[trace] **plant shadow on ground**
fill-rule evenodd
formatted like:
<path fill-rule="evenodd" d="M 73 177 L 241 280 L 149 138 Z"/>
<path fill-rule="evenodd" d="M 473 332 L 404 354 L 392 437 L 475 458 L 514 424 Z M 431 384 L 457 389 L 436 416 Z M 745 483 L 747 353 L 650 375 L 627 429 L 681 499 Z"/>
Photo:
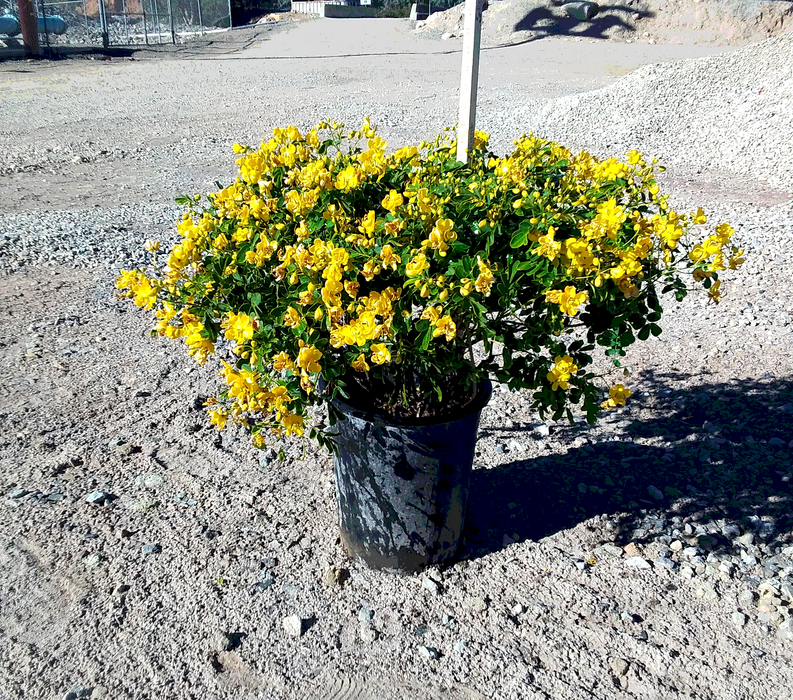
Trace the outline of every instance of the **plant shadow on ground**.
<path fill-rule="evenodd" d="M 539 33 L 529 41 L 533 41 L 551 36 L 566 36 L 607 39 L 606 32 L 615 27 L 619 27 L 634 33 L 636 27 L 620 18 L 629 16 L 633 17 L 637 14 L 642 18 L 654 17 L 654 13 L 625 5 L 615 5 L 601 6 L 597 14 L 589 20 L 580 20 L 573 17 L 559 15 L 559 8 L 566 4 L 566 0 L 555 0 L 547 6 L 537 7 L 530 11 L 525 17 L 515 24 L 514 31 L 533 31 Z M 550 9 L 555 7 L 555 12 Z"/>
<path fill-rule="evenodd" d="M 645 390 L 629 409 L 611 416 L 606 435 L 590 436 L 590 444 L 582 444 L 591 428 L 585 424 L 561 426 L 550 439 L 573 446 L 567 453 L 515 461 L 492 468 L 474 470 L 461 556 L 478 557 L 504 548 L 504 538 L 537 540 L 598 516 L 610 521 L 615 542 L 623 545 L 630 541 L 646 544 L 669 529 L 669 520 L 677 516 L 694 525 L 716 524 L 713 548 L 730 548 L 730 539 L 720 534 L 725 524 L 735 524 L 775 547 L 793 543 L 793 478 L 790 443 L 793 438 L 793 380 L 766 379 L 719 384 L 704 383 L 686 391 L 668 388 L 687 379 L 687 375 L 646 373 L 642 378 Z M 499 440 L 540 440 L 529 427 L 489 431 Z M 655 438 L 660 445 L 636 444 L 635 438 Z"/>

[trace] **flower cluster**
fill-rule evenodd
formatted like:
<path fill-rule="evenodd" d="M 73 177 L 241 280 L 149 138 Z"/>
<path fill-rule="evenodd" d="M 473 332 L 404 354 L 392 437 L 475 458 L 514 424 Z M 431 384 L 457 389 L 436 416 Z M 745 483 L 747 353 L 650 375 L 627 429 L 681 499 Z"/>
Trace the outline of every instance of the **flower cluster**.
<path fill-rule="evenodd" d="M 688 280 L 704 285 L 714 303 L 720 296 L 719 272 L 741 266 L 742 252 L 730 244 L 733 230 L 725 223 L 699 238 L 694 231 L 708 222 L 702 210 L 687 214 L 671 211 L 655 180 L 655 167 L 634 150 L 625 159 L 600 159 L 530 135 L 517 140 L 514 151 L 502 159 L 487 149 L 487 136 L 478 132 L 468 164 L 457 163 L 451 136 L 389 152 L 368 121 L 346 136 L 343 125 L 323 123 L 303 135 L 295 126 L 278 130 L 258 148 L 235 145 L 240 176 L 227 187 L 209 195 L 179 198 L 189 209 L 176 224 L 181 241 L 163 256 L 151 241 L 152 269 L 121 272 L 116 287 L 140 307 L 155 310 L 157 334 L 184 340 L 191 355 L 202 365 L 214 354 L 227 356 L 220 373 L 226 388 L 209 403 L 210 420 L 221 429 L 230 419 L 249 427 L 256 445 L 263 445 L 265 427 L 279 434 L 302 434 L 309 406 L 361 386 L 377 397 L 379 409 L 402 415 L 431 414 L 470 395 L 472 385 L 488 374 L 516 389 L 531 389 L 534 408 L 558 417 L 579 403 L 592 421 L 602 409 L 623 405 L 631 391 L 618 384 L 602 402 L 602 388 L 587 367 L 596 344 L 614 356 L 622 356 L 627 345 L 660 333 L 661 294 L 672 291 L 679 301 L 688 292 Z"/>

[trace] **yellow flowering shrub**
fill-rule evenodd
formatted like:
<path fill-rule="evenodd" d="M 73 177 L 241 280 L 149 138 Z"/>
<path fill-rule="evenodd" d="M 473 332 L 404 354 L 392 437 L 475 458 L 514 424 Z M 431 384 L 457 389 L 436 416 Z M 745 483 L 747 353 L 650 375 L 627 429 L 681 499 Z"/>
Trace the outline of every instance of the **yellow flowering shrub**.
<path fill-rule="evenodd" d="M 742 264 L 742 252 L 731 245 L 732 228 L 724 223 L 709 232 L 705 214 L 672 212 L 655 182 L 655 166 L 633 150 L 625 158 L 603 160 L 530 135 L 521 137 L 510 154 L 502 158 L 487 150 L 487 136 L 478 132 L 468 165 L 456 162 L 456 145 L 450 135 L 390 153 L 368 122 L 346 136 L 343 125 L 322 123 L 304 135 L 294 127 L 279 129 L 258 148 L 235 145 L 240 176 L 227 187 L 205 196 L 179 198 L 188 209 L 176 224 L 181 240 L 165 254 L 156 241 L 146 243 L 153 262 L 148 270 L 122 271 L 116 285 L 122 294 L 156 315 L 155 333 L 183 341 L 198 363 L 219 355 L 224 390 L 208 402 L 209 420 L 221 430 L 230 419 L 249 427 L 256 445 L 263 446 L 267 428 L 278 434 L 303 434 L 309 407 L 340 394 L 396 416 L 424 417 L 468 402 L 477 382 L 488 374 L 516 389 L 530 389 L 534 408 L 558 418 L 578 403 L 592 421 L 602 409 L 624 405 L 631 392 L 620 384 L 605 393 L 588 367 L 597 344 L 616 360 L 632 342 L 660 334 L 661 295 L 671 293 L 680 301 L 694 282 L 702 285 L 715 303 L 720 294 L 719 272 Z M 310 434 L 324 443 L 325 435 L 311 428 Z"/>

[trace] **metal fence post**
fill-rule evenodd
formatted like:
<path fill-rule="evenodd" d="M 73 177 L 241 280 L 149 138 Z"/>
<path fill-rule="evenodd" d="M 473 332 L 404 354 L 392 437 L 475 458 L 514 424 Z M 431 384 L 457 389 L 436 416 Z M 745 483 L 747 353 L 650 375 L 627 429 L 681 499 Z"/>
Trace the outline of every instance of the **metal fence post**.
<path fill-rule="evenodd" d="M 201 27 L 201 33 L 202 37 L 205 34 L 202 16 L 201 4 L 201 0 L 196 0 L 197 4 L 198 18 L 199 24 Z"/>
<path fill-rule="evenodd" d="M 170 29 L 171 33 L 172 43 L 176 44 L 176 36 L 172 4 L 172 0 L 167 0 L 167 7 L 169 15 L 170 23 Z"/>
<path fill-rule="evenodd" d="M 106 9 L 104 4 L 104 0 L 98 0 L 98 4 L 100 24 L 102 38 L 103 48 L 107 49 L 109 46 L 109 33 Z"/>
<path fill-rule="evenodd" d="M 229 26 L 230 30 L 233 26 L 232 13 L 232 5 L 231 0 L 228 0 L 229 21 Z"/>

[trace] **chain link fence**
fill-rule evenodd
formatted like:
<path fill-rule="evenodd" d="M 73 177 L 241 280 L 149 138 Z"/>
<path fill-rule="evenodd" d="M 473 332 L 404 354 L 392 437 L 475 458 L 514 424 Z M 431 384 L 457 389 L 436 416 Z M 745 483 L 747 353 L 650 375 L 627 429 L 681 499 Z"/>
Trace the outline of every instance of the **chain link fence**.
<path fill-rule="evenodd" d="M 38 17 L 39 43 L 45 49 L 71 46 L 98 47 L 175 43 L 181 38 L 246 24 L 250 17 L 276 10 L 285 3 L 275 0 L 159 0 L 34 0 L 34 9 Z M 16 0 L 0 0 L 0 40 L 8 45 L 21 42 Z"/>

